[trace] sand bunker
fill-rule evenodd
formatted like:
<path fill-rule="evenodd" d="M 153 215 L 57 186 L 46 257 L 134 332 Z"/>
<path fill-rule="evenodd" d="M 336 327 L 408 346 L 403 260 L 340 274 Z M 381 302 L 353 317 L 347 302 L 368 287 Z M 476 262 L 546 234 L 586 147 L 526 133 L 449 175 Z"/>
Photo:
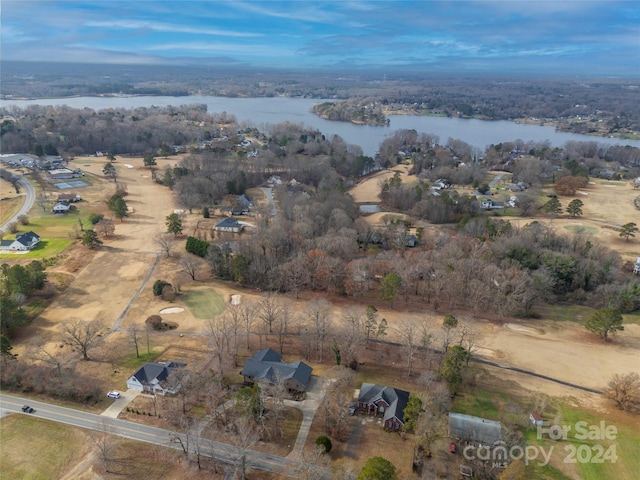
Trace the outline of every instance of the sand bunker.
<path fill-rule="evenodd" d="M 524 326 L 512 323 L 508 323 L 503 326 L 508 329 L 516 332 L 521 333 L 532 335 L 543 335 L 545 334 L 544 330 L 536 328 Z"/>
<path fill-rule="evenodd" d="M 178 307 L 168 307 L 170 308 L 165 308 L 160 311 L 159 313 L 162 314 L 167 314 L 180 313 L 184 311 L 184 308 Z"/>
<path fill-rule="evenodd" d="M 481 347 L 477 347 L 473 349 L 473 353 L 480 356 L 494 358 L 502 358 L 504 357 L 504 353 L 499 351 L 496 351 L 492 349 Z"/>

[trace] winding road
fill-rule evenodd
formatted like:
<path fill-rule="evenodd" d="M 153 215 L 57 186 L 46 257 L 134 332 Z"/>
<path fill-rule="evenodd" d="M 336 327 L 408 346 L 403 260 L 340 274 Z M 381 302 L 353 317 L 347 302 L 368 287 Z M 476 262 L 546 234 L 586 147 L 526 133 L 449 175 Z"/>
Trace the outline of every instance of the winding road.
<path fill-rule="evenodd" d="M 36 193 L 35 189 L 31 183 L 23 176 L 16 182 L 25 190 L 25 200 L 22 206 L 18 212 L 4 224 L 0 226 L 0 230 L 5 230 L 7 226 L 11 223 L 16 221 L 22 215 L 26 215 L 30 211 L 32 207 L 35 202 L 36 197 Z"/>

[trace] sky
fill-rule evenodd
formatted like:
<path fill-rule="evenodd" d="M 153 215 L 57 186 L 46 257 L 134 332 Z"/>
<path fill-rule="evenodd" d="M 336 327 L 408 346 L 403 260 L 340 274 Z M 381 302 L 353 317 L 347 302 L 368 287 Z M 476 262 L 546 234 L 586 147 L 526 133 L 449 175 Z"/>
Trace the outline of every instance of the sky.
<path fill-rule="evenodd" d="M 1 59 L 6 60 L 91 63 L 192 65 L 300 69 L 411 71 L 442 73 L 537 73 L 543 75 L 591 75 L 640 76 L 640 1 L 590 0 L 560 1 L 556 0 L 430 1 L 354 0 L 321 1 L 147 0 L 36 1 L 26 0 L 1 0 Z"/>

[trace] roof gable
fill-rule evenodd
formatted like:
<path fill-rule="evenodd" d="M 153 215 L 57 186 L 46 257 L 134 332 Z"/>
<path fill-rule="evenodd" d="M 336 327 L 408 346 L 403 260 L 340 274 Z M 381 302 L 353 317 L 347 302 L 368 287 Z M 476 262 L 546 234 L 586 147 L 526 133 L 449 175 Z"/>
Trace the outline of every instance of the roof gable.
<path fill-rule="evenodd" d="M 265 380 L 275 384 L 278 380 L 293 379 L 306 387 L 310 379 L 312 371 L 311 367 L 303 362 L 299 361 L 288 363 L 281 362 L 282 357 L 280 354 L 269 348 L 258 351 L 253 357 L 247 360 L 241 372 L 243 376 L 251 377 L 255 380 Z"/>
<path fill-rule="evenodd" d="M 32 231 L 30 231 L 25 233 L 17 235 L 16 237 L 16 241 L 21 244 L 25 246 L 29 246 L 39 242 L 40 241 L 40 237 Z"/>
<path fill-rule="evenodd" d="M 159 382 L 167 379 L 171 370 L 180 367 L 185 367 L 186 364 L 170 361 L 165 363 L 158 363 L 148 362 L 145 364 L 136 372 L 132 375 L 141 383 L 149 383 L 155 380 Z"/>
<path fill-rule="evenodd" d="M 404 424 L 404 410 L 408 402 L 410 396 L 409 392 L 391 387 L 389 387 L 373 384 L 363 383 L 361 387 L 358 402 L 370 405 L 382 400 L 390 406 L 385 411 L 383 417 L 385 421 L 391 418 L 396 417 Z"/>

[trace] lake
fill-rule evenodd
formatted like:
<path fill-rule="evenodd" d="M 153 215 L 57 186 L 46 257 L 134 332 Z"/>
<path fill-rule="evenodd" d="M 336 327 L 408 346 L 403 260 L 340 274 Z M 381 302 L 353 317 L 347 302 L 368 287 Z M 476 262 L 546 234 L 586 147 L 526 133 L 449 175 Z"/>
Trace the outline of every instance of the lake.
<path fill-rule="evenodd" d="M 159 96 L 83 97 L 29 100 L 0 100 L 0 107 L 37 105 L 66 106 L 77 108 L 89 108 L 97 110 L 108 108 L 127 108 L 197 104 L 206 104 L 209 113 L 224 112 L 235 115 L 239 122 L 246 122 L 260 129 L 267 125 L 285 122 L 297 122 L 318 130 L 327 136 L 338 135 L 349 143 L 361 146 L 365 155 L 374 156 L 381 142 L 396 131 L 402 129 L 415 129 L 416 131 L 438 135 L 443 145 L 450 138 L 460 139 L 483 151 L 488 145 L 517 140 L 542 142 L 548 140 L 553 147 L 561 147 L 568 141 L 591 141 L 611 145 L 629 145 L 640 148 L 640 140 L 628 140 L 598 137 L 557 131 L 551 126 L 528 125 L 507 121 L 487 121 L 472 119 L 407 115 L 392 115 L 388 126 L 355 125 L 350 123 L 324 120 L 310 112 L 311 106 L 326 100 L 276 97 L 272 98 L 234 98 L 207 96 L 173 97 Z"/>

